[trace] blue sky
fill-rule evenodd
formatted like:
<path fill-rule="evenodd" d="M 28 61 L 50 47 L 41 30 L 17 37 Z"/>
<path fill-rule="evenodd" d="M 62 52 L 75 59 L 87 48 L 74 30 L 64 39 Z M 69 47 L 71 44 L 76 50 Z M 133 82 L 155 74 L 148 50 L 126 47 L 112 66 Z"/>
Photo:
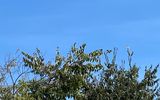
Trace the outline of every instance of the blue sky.
<path fill-rule="evenodd" d="M 62 53 L 66 53 L 74 42 L 77 42 L 78 44 L 87 43 L 88 51 L 97 49 L 101 48 L 106 49 L 112 49 L 115 47 L 119 48 L 118 54 L 119 59 L 126 59 L 127 54 L 126 51 L 126 47 L 130 47 L 135 53 L 134 60 L 137 64 L 143 67 L 147 65 L 160 63 L 159 53 L 160 49 L 160 15 L 159 10 L 160 12 L 160 0 L 1 0 L 0 3 L 0 62 L 3 62 L 5 57 L 10 54 L 14 54 L 18 48 L 21 50 L 32 53 L 36 48 L 40 48 L 45 55 L 49 56 L 49 58 L 53 58 L 55 54 L 56 47 L 59 46 Z"/>

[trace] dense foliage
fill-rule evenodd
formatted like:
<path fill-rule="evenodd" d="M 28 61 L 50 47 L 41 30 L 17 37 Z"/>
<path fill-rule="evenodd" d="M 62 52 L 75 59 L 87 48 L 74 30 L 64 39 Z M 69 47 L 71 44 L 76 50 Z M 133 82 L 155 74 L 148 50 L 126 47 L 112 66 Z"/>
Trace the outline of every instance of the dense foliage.
<path fill-rule="evenodd" d="M 54 62 L 50 61 L 46 61 L 38 48 L 33 55 L 27 54 L 29 53 L 22 52 L 23 57 L 23 61 L 18 65 L 19 58 L 14 58 L 7 61 L 4 66 L 1 66 L 0 73 L 0 80 L 1 84 L 0 89 L 0 99 L 5 100 L 12 100 L 10 99 L 19 100 L 66 100 L 66 98 L 72 98 L 75 100 L 147 100 L 160 99 L 159 88 L 159 78 L 157 77 L 158 67 L 160 66 L 152 67 L 145 67 L 144 77 L 139 75 L 139 68 L 136 64 L 132 64 L 132 60 L 133 52 L 129 49 L 127 50 L 128 56 L 128 66 L 125 65 L 125 61 L 122 61 L 122 64 L 118 65 L 116 62 L 117 49 L 104 51 L 101 49 L 97 50 L 87 53 L 85 50 L 86 45 L 84 44 L 78 47 L 74 44 L 70 51 L 67 55 L 67 57 L 62 56 L 58 50 Z M 9 84 L 5 83 L 10 80 Z M 143 79 L 139 79 L 140 76 Z M 19 72 L 15 71 L 18 70 Z"/>

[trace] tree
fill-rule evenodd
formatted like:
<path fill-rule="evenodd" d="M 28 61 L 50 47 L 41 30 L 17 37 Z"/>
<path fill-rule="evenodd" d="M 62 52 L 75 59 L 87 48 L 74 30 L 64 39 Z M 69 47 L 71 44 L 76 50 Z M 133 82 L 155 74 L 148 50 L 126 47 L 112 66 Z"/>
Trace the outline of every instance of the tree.
<path fill-rule="evenodd" d="M 76 48 L 75 44 L 66 58 L 61 56 L 59 51 L 57 51 L 56 60 L 55 59 L 55 64 L 47 63 L 46 65 L 44 62 L 44 58 L 40 55 L 40 51 L 38 49 L 37 52 L 32 56 L 31 56 L 23 52 L 24 57 L 25 56 L 24 60 L 25 64 L 31 68 L 35 74 L 39 74 L 40 75 L 40 79 L 36 81 L 38 82 L 41 80 L 40 84 L 43 86 L 38 86 L 38 87 L 43 87 L 43 89 L 42 91 L 49 91 L 48 94 L 45 94 L 41 92 L 42 93 L 42 97 L 38 97 L 40 96 L 39 93 L 36 95 L 35 99 L 39 98 L 44 99 L 44 97 L 48 98 L 57 99 L 64 99 L 67 97 L 72 97 L 75 99 L 85 98 L 84 90 L 88 88 L 87 81 L 91 81 L 94 72 L 100 70 L 102 66 L 101 67 L 100 60 L 100 55 L 102 54 L 102 50 L 97 50 L 87 54 L 84 51 L 86 45 L 85 44 L 81 46 L 79 47 L 81 48 Z M 42 88 L 40 88 L 41 89 L 39 90 L 34 90 L 40 92 L 41 90 Z M 40 89 L 38 88 L 36 88 L 36 89 Z"/>
<path fill-rule="evenodd" d="M 8 88 L 10 93 L 1 95 L 4 98 L 8 97 L 8 94 L 11 94 L 11 98 L 18 100 L 66 100 L 66 97 L 71 98 L 71 97 L 75 100 L 142 100 L 148 100 L 159 99 L 159 78 L 157 77 L 158 67 L 160 66 L 152 67 L 146 67 L 145 72 L 143 79 L 138 79 L 140 74 L 139 73 L 139 68 L 136 64 L 132 64 L 132 60 L 133 52 L 129 49 L 127 50 L 128 56 L 128 66 L 125 65 L 125 61 L 123 61 L 121 65 L 117 64 L 116 61 L 117 49 L 104 51 L 101 49 L 97 50 L 87 53 L 85 50 L 86 45 L 84 44 L 78 47 L 74 44 L 71 49 L 67 56 L 67 57 L 62 56 L 58 49 L 56 54 L 54 62 L 50 61 L 46 61 L 42 55 L 39 49 L 31 55 L 22 51 L 23 57 L 23 62 L 24 66 L 27 70 L 27 74 L 26 72 L 24 73 L 28 75 L 32 78 L 28 79 L 18 78 L 18 81 L 15 82 L 15 78 L 12 85 L 5 87 L 1 86 L 0 90 L 6 91 Z M 10 72 L 14 73 L 14 68 Z M 1 72 L 2 76 L 6 76 Z M 107 55 L 113 55 L 111 57 Z M 4 79 L 3 77 L 0 79 Z M 28 73 L 29 70 L 29 75 Z"/>
<path fill-rule="evenodd" d="M 27 79 L 26 75 L 27 77 L 27 74 L 31 71 L 27 70 L 29 69 L 23 66 L 23 62 L 21 61 L 20 60 L 21 56 L 20 58 L 21 54 L 18 54 L 18 51 L 17 51 L 15 56 L 11 57 L 12 56 L 7 57 L 7 59 L 3 66 L 0 66 L 0 99 L 4 100 L 8 100 L 15 99 L 15 96 L 19 93 L 19 89 L 22 87 L 17 87 L 19 83 L 20 79 L 21 81 Z"/>

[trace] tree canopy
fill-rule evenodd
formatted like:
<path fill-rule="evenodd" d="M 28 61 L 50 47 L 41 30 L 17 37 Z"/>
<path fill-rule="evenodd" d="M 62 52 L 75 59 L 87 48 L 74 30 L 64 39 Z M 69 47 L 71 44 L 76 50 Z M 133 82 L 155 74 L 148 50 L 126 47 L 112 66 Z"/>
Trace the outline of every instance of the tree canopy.
<path fill-rule="evenodd" d="M 139 66 L 132 63 L 132 59 L 133 53 L 131 50 L 127 49 L 128 57 L 128 63 L 124 63 L 127 62 L 123 60 L 121 64 L 117 64 L 116 59 L 117 53 L 117 49 L 110 50 L 106 50 L 100 49 L 90 52 L 85 52 L 86 44 L 82 44 L 79 48 L 75 43 L 71 48 L 66 57 L 61 55 L 59 50 L 56 51 L 55 61 L 49 60 L 47 61 L 43 56 L 40 50 L 38 48 L 33 54 L 29 54 L 25 52 L 21 53 L 22 59 L 21 61 L 21 57 L 16 57 L 8 60 L 5 65 L 0 67 L 0 84 L 1 82 L 0 91 L 0 99 L 5 100 L 62 100 L 66 100 L 66 98 L 72 98 L 75 100 L 149 100 L 160 99 L 160 95 L 159 90 L 160 90 L 158 72 L 159 65 L 155 66 L 156 67 L 151 66 L 145 67 L 144 74 L 140 80 L 139 77 L 140 77 L 139 70 Z"/>

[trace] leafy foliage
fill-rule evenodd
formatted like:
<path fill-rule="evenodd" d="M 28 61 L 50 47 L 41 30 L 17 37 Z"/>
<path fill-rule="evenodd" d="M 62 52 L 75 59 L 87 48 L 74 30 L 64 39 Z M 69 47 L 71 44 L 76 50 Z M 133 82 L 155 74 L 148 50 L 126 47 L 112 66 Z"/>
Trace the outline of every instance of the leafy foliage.
<path fill-rule="evenodd" d="M 118 65 L 116 62 L 117 49 L 103 51 L 102 49 L 96 50 L 86 54 L 85 50 L 86 44 L 84 44 L 79 47 L 77 47 L 75 43 L 66 57 L 62 56 L 58 49 L 56 54 L 54 62 L 50 61 L 45 61 L 45 59 L 41 54 L 39 49 L 32 55 L 22 52 L 23 56 L 23 61 L 25 68 L 29 69 L 29 74 L 32 78 L 27 80 L 23 79 L 19 79 L 18 82 L 13 81 L 13 85 L 4 87 L 3 85 L 0 89 L 1 90 L 0 97 L 5 100 L 15 99 L 18 100 L 66 100 L 66 98 L 72 98 L 75 100 L 148 100 L 159 99 L 159 78 L 157 77 L 158 67 L 160 66 L 152 67 L 146 67 L 145 72 L 143 79 L 139 79 L 139 68 L 136 64 L 132 64 L 132 60 L 133 52 L 129 49 L 127 50 L 128 56 L 128 67 L 124 67 L 126 66 L 123 60 L 122 65 Z M 111 59 L 108 55 L 112 55 Z M 1 75 L 4 76 L 6 75 Z M 14 89 L 13 87 L 14 84 Z"/>

